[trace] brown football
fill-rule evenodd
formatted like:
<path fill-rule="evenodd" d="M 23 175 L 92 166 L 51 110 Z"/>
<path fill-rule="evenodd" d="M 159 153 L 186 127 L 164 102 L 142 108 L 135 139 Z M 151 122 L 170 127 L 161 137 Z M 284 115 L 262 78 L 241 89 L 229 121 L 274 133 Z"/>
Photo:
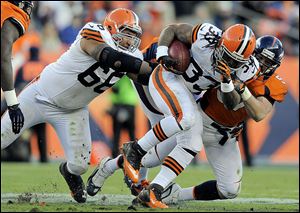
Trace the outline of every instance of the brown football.
<path fill-rule="evenodd" d="M 190 52 L 188 48 L 184 43 L 180 41 L 175 39 L 176 40 L 173 40 L 169 47 L 168 52 L 169 56 L 173 58 L 178 60 L 179 64 L 177 65 L 179 66 L 173 67 L 177 70 L 181 72 L 185 72 L 188 67 L 190 63 Z"/>

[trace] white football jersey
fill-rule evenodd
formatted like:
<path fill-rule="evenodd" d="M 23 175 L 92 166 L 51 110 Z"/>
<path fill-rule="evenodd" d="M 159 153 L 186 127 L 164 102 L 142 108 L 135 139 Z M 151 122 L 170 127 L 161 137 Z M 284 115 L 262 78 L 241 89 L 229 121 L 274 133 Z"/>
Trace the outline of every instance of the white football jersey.
<path fill-rule="evenodd" d="M 194 32 L 193 42 L 191 48 L 191 62 L 186 72 L 182 75 L 189 90 L 195 94 L 200 94 L 204 90 L 215 87 L 220 83 L 221 79 L 221 75 L 213 70 L 213 58 L 212 56 L 216 45 L 222 34 L 222 30 L 211 24 L 207 23 L 204 23 L 193 28 L 199 32 Z M 236 73 L 236 75 L 240 80 L 244 82 L 250 79 L 255 75 L 259 68 L 259 64 L 255 57 L 251 56 L 251 58 L 248 63 L 240 67 Z"/>
<path fill-rule="evenodd" d="M 126 73 L 117 72 L 111 68 L 107 69 L 103 69 L 100 63 L 83 51 L 80 46 L 80 41 L 84 36 L 97 41 L 104 42 L 116 50 L 118 50 L 108 30 L 101 24 L 89 22 L 79 32 L 75 40 L 70 47 L 56 62 L 52 63 L 46 67 L 41 74 L 40 78 L 37 82 L 37 87 L 40 94 L 37 98 L 55 105 L 62 108 L 71 109 L 78 109 L 86 106 L 97 96 L 102 93 L 116 83 L 119 79 L 123 77 Z M 133 53 L 122 51 L 124 52 L 138 58 L 142 59 L 142 54 L 138 49 Z"/>

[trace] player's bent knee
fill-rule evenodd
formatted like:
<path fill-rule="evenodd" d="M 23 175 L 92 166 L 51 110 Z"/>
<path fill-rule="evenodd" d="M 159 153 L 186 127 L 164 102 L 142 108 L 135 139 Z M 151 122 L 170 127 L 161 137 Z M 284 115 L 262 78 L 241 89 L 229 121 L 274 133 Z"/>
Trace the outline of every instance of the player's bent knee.
<path fill-rule="evenodd" d="M 69 171 L 73 174 L 76 175 L 81 175 L 85 173 L 85 171 L 86 173 L 88 169 L 88 165 L 82 166 L 84 165 L 78 165 L 71 163 L 68 162 L 67 166 Z"/>
<path fill-rule="evenodd" d="M 183 130 L 187 130 L 191 128 L 195 123 L 196 122 L 195 120 L 195 116 L 191 113 L 187 113 L 189 114 L 184 114 L 184 115 L 179 123 L 180 123 L 180 124 L 183 129 Z"/>
<path fill-rule="evenodd" d="M 241 182 L 237 183 L 229 184 L 223 186 L 219 186 L 218 184 L 218 189 L 221 194 L 222 197 L 223 195 L 223 199 L 231 199 L 236 198 L 239 194 L 241 190 Z"/>

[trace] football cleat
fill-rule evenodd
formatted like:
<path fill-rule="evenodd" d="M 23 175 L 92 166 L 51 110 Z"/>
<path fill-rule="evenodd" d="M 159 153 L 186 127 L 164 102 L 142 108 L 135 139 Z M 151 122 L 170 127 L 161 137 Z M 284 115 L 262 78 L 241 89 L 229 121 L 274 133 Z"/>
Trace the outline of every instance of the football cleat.
<path fill-rule="evenodd" d="M 178 184 L 171 182 L 165 189 L 162 193 L 162 194 L 161 198 L 164 203 L 169 204 L 178 204 L 179 197 L 179 193 L 181 190 L 182 189 Z"/>
<path fill-rule="evenodd" d="M 106 164 L 111 158 L 109 157 L 107 157 L 102 159 L 99 165 L 93 172 L 89 177 L 87 183 L 87 191 L 88 195 L 93 196 L 97 194 L 101 189 L 106 179 L 114 173 L 112 173 L 108 172 L 106 168 Z"/>
<path fill-rule="evenodd" d="M 160 185 L 156 184 L 152 184 L 147 188 L 143 189 L 139 194 L 132 202 L 133 205 L 141 204 L 141 205 L 152 208 L 168 208 L 168 206 L 161 201 L 161 194 L 163 189 Z"/>
<path fill-rule="evenodd" d="M 123 149 L 122 147 L 124 160 L 123 167 L 124 173 L 133 183 L 137 183 L 139 179 L 139 175 L 140 163 L 143 156 L 134 148 L 134 143 L 137 143 L 134 141 L 130 141 L 132 142 L 124 143 L 123 145 Z"/>
<path fill-rule="evenodd" d="M 126 176 L 124 176 L 124 181 L 130 190 L 132 195 L 137 196 L 143 189 L 148 187 L 149 185 L 149 181 L 147 180 L 142 180 L 140 184 L 135 184 Z"/>
<path fill-rule="evenodd" d="M 75 175 L 70 173 L 67 169 L 67 162 L 64 162 L 60 164 L 59 170 L 61 174 L 64 178 L 68 185 L 70 190 L 71 190 L 71 195 L 74 199 L 76 201 L 79 203 L 83 203 L 86 202 L 87 196 L 87 192 L 86 192 L 84 183 L 80 175 Z"/>

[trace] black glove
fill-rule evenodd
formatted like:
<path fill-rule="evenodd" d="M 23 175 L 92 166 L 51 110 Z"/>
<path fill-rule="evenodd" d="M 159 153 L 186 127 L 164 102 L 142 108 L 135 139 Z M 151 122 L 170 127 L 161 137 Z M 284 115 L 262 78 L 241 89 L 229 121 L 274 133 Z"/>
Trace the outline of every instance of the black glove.
<path fill-rule="evenodd" d="M 160 62 L 164 68 L 168 71 L 170 71 L 176 74 L 181 74 L 183 73 L 178 71 L 174 68 L 179 65 L 178 64 L 179 62 L 175 59 L 174 59 L 169 56 L 163 56 L 158 59 L 159 64 Z"/>
<path fill-rule="evenodd" d="M 222 61 L 217 61 L 217 64 L 215 70 L 217 72 L 220 74 L 221 74 L 221 79 L 222 83 L 229 83 L 231 79 L 231 71 L 227 64 Z"/>
<path fill-rule="evenodd" d="M 8 107 L 9 117 L 10 117 L 12 124 L 12 131 L 16 134 L 18 134 L 23 126 L 24 124 L 24 117 L 22 112 L 20 108 L 19 109 L 19 104 L 15 104 L 17 105 L 9 106 Z"/>

